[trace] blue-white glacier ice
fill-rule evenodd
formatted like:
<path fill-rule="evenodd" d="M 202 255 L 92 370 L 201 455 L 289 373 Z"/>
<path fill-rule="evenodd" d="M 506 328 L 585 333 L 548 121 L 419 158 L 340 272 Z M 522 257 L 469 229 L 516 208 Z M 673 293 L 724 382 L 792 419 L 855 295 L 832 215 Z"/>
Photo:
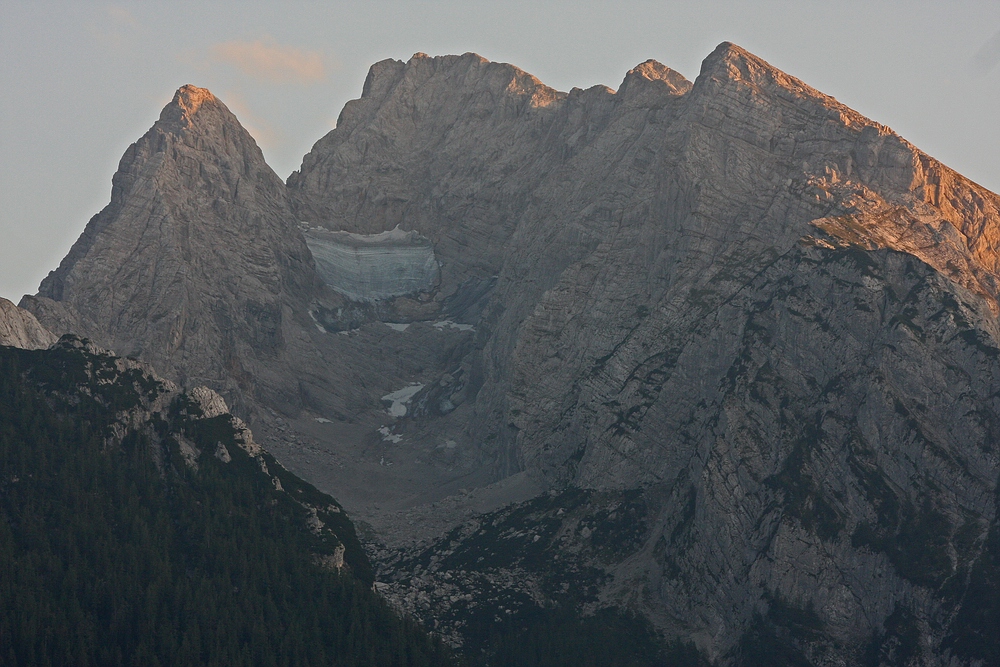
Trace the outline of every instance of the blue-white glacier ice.
<path fill-rule="evenodd" d="M 304 233 L 306 242 L 315 259 L 317 271 L 324 282 L 336 291 L 353 300 L 362 301 L 380 300 L 433 289 L 438 282 L 439 270 L 431 241 L 414 231 L 405 232 L 397 227 L 392 230 L 372 235 L 363 235 L 340 231 L 329 231 L 313 228 Z"/>

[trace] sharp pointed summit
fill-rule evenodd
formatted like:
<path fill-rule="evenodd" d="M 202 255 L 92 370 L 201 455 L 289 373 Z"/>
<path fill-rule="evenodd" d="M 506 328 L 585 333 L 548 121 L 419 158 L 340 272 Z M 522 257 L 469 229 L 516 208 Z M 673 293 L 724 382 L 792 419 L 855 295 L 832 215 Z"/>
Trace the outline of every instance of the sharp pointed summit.
<path fill-rule="evenodd" d="M 683 95 L 691 89 L 692 85 L 684 76 L 668 67 L 654 60 L 650 59 L 638 65 L 629 71 L 618 90 L 618 94 L 623 96 L 629 94 L 629 88 L 639 82 L 653 82 L 657 85 L 665 87 L 672 93 L 678 95 Z"/>
<path fill-rule="evenodd" d="M 224 111 L 228 114 L 228 109 L 207 89 L 187 84 L 177 90 L 171 102 L 161 112 L 159 122 L 164 126 L 177 126 L 181 127 L 188 126 L 193 122 L 193 117 L 204 104 L 218 111 Z"/>

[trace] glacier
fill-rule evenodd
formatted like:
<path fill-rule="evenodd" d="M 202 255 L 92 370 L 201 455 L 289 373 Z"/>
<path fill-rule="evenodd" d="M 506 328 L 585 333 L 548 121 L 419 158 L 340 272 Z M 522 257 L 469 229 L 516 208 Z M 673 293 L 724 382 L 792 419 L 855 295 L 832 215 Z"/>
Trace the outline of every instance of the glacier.
<path fill-rule="evenodd" d="M 305 240 L 315 260 L 317 272 L 328 286 L 350 299 L 357 301 L 375 301 L 435 289 L 439 279 L 439 267 L 431 241 L 414 231 L 402 231 L 398 226 L 391 230 L 371 235 L 312 228 L 304 232 Z"/>

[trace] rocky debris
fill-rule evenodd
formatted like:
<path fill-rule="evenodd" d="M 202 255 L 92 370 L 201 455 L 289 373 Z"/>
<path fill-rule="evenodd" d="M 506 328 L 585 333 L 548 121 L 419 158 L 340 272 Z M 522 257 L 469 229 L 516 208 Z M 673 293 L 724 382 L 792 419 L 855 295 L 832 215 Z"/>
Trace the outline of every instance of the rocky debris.
<path fill-rule="evenodd" d="M 217 445 L 215 453 L 215 457 L 224 463 L 229 463 L 233 460 L 228 450 L 222 442 L 220 441 Z"/>
<path fill-rule="evenodd" d="M 529 617 L 540 610 L 560 606 L 593 612 L 601 606 L 598 595 L 612 565 L 634 551 L 647 535 L 647 509 L 640 492 L 598 493 L 575 489 L 560 493 L 549 493 L 498 511 L 480 515 L 430 543 L 394 548 L 375 548 L 381 591 L 399 608 L 423 621 L 455 646 L 464 646 L 475 651 L 483 649 L 495 624 Z"/>
<path fill-rule="evenodd" d="M 222 419 L 231 430 L 231 444 L 237 445 L 258 461 L 259 466 L 267 472 L 263 448 L 253 440 L 253 434 L 242 420 L 230 414 L 224 400 L 208 387 L 197 387 L 187 392 L 174 383 L 158 376 L 149 364 L 130 358 L 120 357 L 88 340 L 68 333 L 49 349 L 56 353 L 81 353 L 85 367 L 72 391 L 82 393 L 103 402 L 102 394 L 111 392 L 112 399 L 122 406 L 110 428 L 107 446 L 118 446 L 130 433 L 143 432 L 154 444 L 159 462 L 163 464 L 163 454 L 158 447 L 163 435 L 157 432 L 156 424 L 172 415 L 197 422 Z M 197 460 L 203 454 L 182 432 L 175 439 L 182 458 L 189 467 L 197 470 Z M 225 462 L 232 457 L 221 439 L 213 455 Z M 70 403 L 78 400 L 61 388 Z"/>
<path fill-rule="evenodd" d="M 57 337 L 39 323 L 37 319 L 29 311 L 19 308 L 6 299 L 0 298 L 0 345 L 5 345 L 28 349 L 44 349 L 56 342 Z"/>
<path fill-rule="evenodd" d="M 263 470 L 267 473 L 267 468 L 261 456 L 264 447 L 254 441 L 253 434 L 247 424 L 239 417 L 232 415 L 224 399 L 212 389 L 200 385 L 186 392 L 193 408 L 205 419 L 210 419 L 224 415 L 228 417 L 232 424 L 236 438 L 236 443 L 250 455 L 258 459 Z M 223 445 L 220 450 L 216 452 L 217 457 L 224 461 L 229 454 Z M 276 486 L 280 486 L 280 481 L 275 481 Z"/>
<path fill-rule="evenodd" d="M 223 398 L 214 391 L 207 387 L 199 386 L 188 391 L 188 395 L 201 411 L 205 418 L 212 418 L 230 412 Z"/>
<path fill-rule="evenodd" d="M 318 557 L 317 561 L 320 566 L 327 569 L 336 570 L 341 570 L 344 566 L 344 557 L 345 551 L 344 547 L 341 545 L 336 547 L 334 553 Z"/>

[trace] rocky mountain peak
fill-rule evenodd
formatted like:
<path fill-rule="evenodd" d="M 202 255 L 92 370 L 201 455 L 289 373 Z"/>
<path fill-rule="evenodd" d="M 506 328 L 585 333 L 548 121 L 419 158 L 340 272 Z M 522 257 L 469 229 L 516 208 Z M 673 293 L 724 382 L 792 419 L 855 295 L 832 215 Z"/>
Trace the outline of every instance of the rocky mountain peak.
<path fill-rule="evenodd" d="M 395 191 L 402 184 L 392 177 L 401 169 L 418 169 L 440 181 L 463 154 L 482 163 L 478 169 L 497 173 L 485 180 L 497 185 L 503 171 L 508 175 L 538 154 L 546 122 L 550 122 L 567 96 L 513 65 L 490 61 L 475 53 L 435 57 L 415 54 L 409 61 L 385 60 L 371 66 L 360 98 L 346 103 L 335 129 L 319 140 L 303 160 L 301 169 L 290 176 L 288 184 L 298 219 L 353 232 L 378 233 L 402 223 L 400 204 L 422 194 Z M 364 185 L 349 176 L 334 184 L 327 181 L 326 170 L 338 169 L 361 160 L 383 164 L 385 179 Z M 385 214 L 365 215 L 362 221 L 353 210 L 342 210 L 345 205 L 350 209 L 389 206 Z M 330 184 L 338 191 L 354 190 L 358 196 L 331 198 Z M 426 232 L 416 220 L 402 227 Z M 464 181 L 469 174 L 463 168 L 454 174 Z M 468 186 L 479 188 L 473 178 Z"/>
<path fill-rule="evenodd" d="M 255 171 L 272 172 L 264 160 L 263 154 L 253 138 L 226 105 L 208 90 L 188 84 L 178 89 L 171 102 L 164 107 L 158 120 L 149 131 L 146 137 L 169 136 L 193 148 L 227 157 L 231 170 L 245 172 Z M 167 144 L 157 139 L 155 152 L 161 152 Z M 127 152 L 119 169 L 125 166 L 124 161 L 130 156 Z"/>
<path fill-rule="evenodd" d="M 224 106 L 208 89 L 200 88 L 190 84 L 186 84 L 177 90 L 170 104 L 165 107 L 161 113 L 160 120 L 166 123 L 179 119 L 185 122 L 190 123 L 195 113 L 205 104 Z"/>
<path fill-rule="evenodd" d="M 444 83 L 453 87 L 470 89 L 474 92 L 489 90 L 494 95 L 528 96 L 534 106 L 545 106 L 565 97 L 565 93 L 560 93 L 542 83 L 539 79 L 512 64 L 492 62 L 477 53 L 469 52 L 459 55 L 431 56 L 418 51 L 405 63 L 390 60 L 378 63 L 371 68 L 363 97 L 371 96 L 379 91 L 387 91 L 398 83 L 408 91 L 415 91 Z"/>
<path fill-rule="evenodd" d="M 821 106 L 831 111 L 830 117 L 845 125 L 876 126 L 884 132 L 890 131 L 839 102 L 834 98 L 813 88 L 797 78 L 788 74 L 761 58 L 730 42 L 723 42 L 703 61 L 701 71 L 694 85 L 696 90 L 710 96 L 718 96 L 718 87 L 739 89 L 758 97 L 760 104 L 783 97 L 786 101 Z"/>
<path fill-rule="evenodd" d="M 692 85 L 683 75 L 655 60 L 651 59 L 636 66 L 627 73 L 617 93 L 624 95 L 631 88 L 641 82 L 657 82 L 658 87 L 665 88 L 672 94 L 683 95 L 691 89 Z"/>
<path fill-rule="evenodd" d="M 193 113 L 202 102 L 207 101 L 219 101 L 207 88 L 201 88 L 192 84 L 185 84 L 178 89 L 175 93 L 175 100 Z"/>
<path fill-rule="evenodd" d="M 257 144 L 226 106 L 206 89 L 188 85 L 180 88 L 149 131 L 125 151 L 113 180 L 111 203 L 91 220 L 58 269 L 42 280 L 37 297 L 28 297 L 21 303 L 57 331 L 82 334 L 122 353 L 143 356 L 165 374 L 184 383 L 193 370 L 203 382 L 227 393 L 239 405 L 234 393 L 250 390 L 253 375 L 238 358 L 250 339 L 266 345 L 272 358 L 280 353 L 290 324 L 283 319 L 284 303 L 306 298 L 313 281 L 311 257 L 288 209 L 284 185 L 266 163 Z M 214 343 L 204 345 L 206 334 Z"/>

